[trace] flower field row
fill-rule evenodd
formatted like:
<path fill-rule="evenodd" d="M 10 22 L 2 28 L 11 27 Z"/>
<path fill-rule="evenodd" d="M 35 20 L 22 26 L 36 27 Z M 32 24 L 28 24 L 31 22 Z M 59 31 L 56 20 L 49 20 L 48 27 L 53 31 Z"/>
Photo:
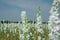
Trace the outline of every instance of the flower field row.
<path fill-rule="evenodd" d="M 36 23 L 32 22 L 33 23 L 28 23 L 26 12 L 24 11 L 21 12 L 21 17 L 22 23 L 18 22 L 19 23 L 6 23 L 8 24 L 4 23 L 4 20 L 2 25 L 1 21 L 0 24 L 0 40 L 59 40 L 60 32 L 60 20 L 58 16 L 59 16 L 58 10 L 59 8 L 58 9 L 59 3 L 59 1 L 58 0 L 54 0 L 52 6 L 51 10 L 50 11 L 51 16 L 50 14 L 49 19 L 48 24 L 45 23 L 44 25 L 42 22 L 42 18 L 40 12 L 40 5 L 38 8 L 36 16 L 37 16 Z"/>
<path fill-rule="evenodd" d="M 11 23 L 7 24 L 5 23 L 1 24 L 0 22 L 0 40 L 41 40 L 39 39 L 44 40 L 42 39 L 48 40 L 49 36 L 48 38 L 48 31 L 47 24 L 43 24 L 44 26 L 43 25 L 44 28 L 42 32 L 42 29 L 38 29 L 34 26 L 37 24 L 31 23 L 33 24 L 29 23 L 28 22 L 28 27 L 27 28 L 23 27 L 23 24 L 17 23 L 19 24 L 15 23 Z M 44 30 L 44 35 L 43 33 Z M 41 33 L 40 34 L 40 32 L 41 32 Z"/>

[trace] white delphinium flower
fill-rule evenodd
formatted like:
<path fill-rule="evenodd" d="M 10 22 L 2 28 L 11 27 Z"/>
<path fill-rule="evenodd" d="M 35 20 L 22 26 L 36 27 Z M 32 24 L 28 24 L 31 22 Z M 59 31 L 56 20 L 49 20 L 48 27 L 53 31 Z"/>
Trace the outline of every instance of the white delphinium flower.
<path fill-rule="evenodd" d="M 43 34 L 42 22 L 42 20 L 40 12 L 40 5 L 38 8 L 37 19 L 37 23 L 36 27 L 38 32 L 42 34 L 41 35 Z"/>
<path fill-rule="evenodd" d="M 23 34 L 21 34 L 22 32 L 22 27 L 20 21 L 18 21 L 17 28 L 18 26 L 19 35 L 19 39 L 23 40 L 24 38 Z"/>
<path fill-rule="evenodd" d="M 23 25 L 23 26 L 27 26 L 27 22 L 26 11 L 22 11 L 21 13 L 21 17 Z"/>
<path fill-rule="evenodd" d="M 20 31 L 22 29 L 20 21 L 19 21 L 17 25 L 17 26 L 19 29 Z"/>
<path fill-rule="evenodd" d="M 8 28 L 11 30 L 9 31 L 14 33 L 14 27 L 13 29 L 14 25 L 15 24 L 11 23 Z"/>
<path fill-rule="evenodd" d="M 2 23 L 0 21 L 0 31 L 2 31 Z"/>
<path fill-rule="evenodd" d="M 31 37 L 32 35 L 32 33 L 30 32 Z"/>
<path fill-rule="evenodd" d="M 13 23 L 9 23 L 11 24 L 8 24 L 8 29 L 9 27 L 10 32 L 15 33 L 16 32 L 17 24 Z"/>
<path fill-rule="evenodd" d="M 6 29 L 7 25 L 4 23 L 4 32 Z"/>
<path fill-rule="evenodd" d="M 4 23 L 4 33 L 6 33 L 6 29 L 8 26 L 8 24 Z"/>
<path fill-rule="evenodd" d="M 41 28 L 37 30 L 39 31 L 38 32 L 42 33 L 43 34 L 44 33 L 42 28 Z"/>
<path fill-rule="evenodd" d="M 60 32 L 58 32 L 60 29 L 59 22 L 60 24 L 58 16 L 59 15 L 58 12 L 59 1 L 58 0 L 54 0 L 52 6 L 51 11 L 50 9 L 50 14 L 51 14 L 49 18 L 48 25 L 50 31 L 49 36 L 50 40 L 58 40 L 58 34 L 56 34 Z"/>
<path fill-rule="evenodd" d="M 23 29 L 24 32 L 29 30 L 25 28 L 27 28 L 27 22 L 26 11 L 22 11 L 21 13 L 21 17 L 22 21 Z M 26 30 L 25 31 L 25 29 L 26 29 Z"/>
<path fill-rule="evenodd" d="M 37 19 L 37 27 L 39 32 L 41 32 L 39 30 L 42 29 L 42 19 L 40 13 L 40 5 L 38 8 Z M 42 31 L 43 30 L 41 30 L 41 31 Z"/>
<path fill-rule="evenodd" d="M 2 29 L 4 31 L 4 33 L 6 33 L 6 28 L 7 26 L 5 25 L 5 23 L 4 23 L 5 20 L 3 20 Z M 6 26 L 6 27 L 5 26 Z"/>
<path fill-rule="evenodd" d="M 20 40 L 24 40 L 24 34 L 20 34 L 19 37 L 20 35 Z"/>
<path fill-rule="evenodd" d="M 27 22 L 26 11 L 22 11 L 21 13 L 22 25 L 23 25 L 22 29 L 24 37 L 24 40 L 28 40 L 27 37 L 28 32 L 29 28 Z"/>
<path fill-rule="evenodd" d="M 27 39 L 25 40 L 29 40 L 30 35 L 28 33 L 26 36 Z"/>
<path fill-rule="evenodd" d="M 42 37 L 38 36 L 38 40 L 41 40 L 41 38 Z"/>
<path fill-rule="evenodd" d="M 7 34 L 7 39 L 9 36 L 9 34 Z"/>

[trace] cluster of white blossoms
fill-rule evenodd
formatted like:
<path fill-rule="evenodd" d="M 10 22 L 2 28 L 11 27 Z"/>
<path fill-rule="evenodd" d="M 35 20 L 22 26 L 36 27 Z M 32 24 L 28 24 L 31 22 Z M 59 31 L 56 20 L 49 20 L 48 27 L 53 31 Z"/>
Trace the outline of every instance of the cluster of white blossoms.
<path fill-rule="evenodd" d="M 21 39 L 25 40 L 29 40 L 29 36 L 28 32 L 29 28 L 27 22 L 26 11 L 22 11 L 21 13 L 22 25 L 22 32 L 24 33 L 20 34 L 20 40 L 23 40 Z"/>
<path fill-rule="evenodd" d="M 27 22 L 26 11 L 22 11 L 21 13 L 21 17 L 23 25 L 23 26 L 27 26 Z"/>
<path fill-rule="evenodd" d="M 58 7 L 59 6 L 60 0 L 55 0 L 53 1 L 52 7 L 50 11 L 50 13 L 51 15 L 49 16 L 48 26 L 47 23 L 45 24 L 42 23 L 42 18 L 40 13 L 40 6 L 38 7 L 37 20 L 36 24 L 34 22 L 28 23 L 28 21 L 27 21 L 26 11 L 23 11 L 21 12 L 21 18 L 22 20 L 21 21 L 22 21 L 22 23 L 20 23 L 20 21 L 18 23 L 4 23 L 4 20 L 3 20 L 3 24 L 0 22 L 0 31 L 1 31 L 1 34 L 0 35 L 4 33 L 6 33 L 8 38 L 9 38 L 10 35 L 10 33 L 13 33 L 11 34 L 11 38 L 12 36 L 17 35 L 19 37 L 19 40 L 59 40 L 59 36 L 60 36 L 60 19 L 58 17 L 59 16 L 58 10 L 59 8 Z M 17 34 L 18 34 L 18 35 Z M 15 37 L 16 38 L 16 37 Z M 18 38 L 17 39 L 18 39 Z"/>
<path fill-rule="evenodd" d="M 42 26 L 42 20 L 40 12 L 40 5 L 38 8 L 37 19 L 37 23 L 36 27 L 38 32 L 41 33 L 42 36 L 44 32 Z M 38 36 L 38 40 L 41 40 L 41 36 Z"/>
<path fill-rule="evenodd" d="M 43 32 L 41 26 L 42 28 L 42 19 L 40 13 L 40 5 L 38 8 L 37 19 L 37 26 L 39 33 L 40 31 Z"/>
<path fill-rule="evenodd" d="M 49 32 L 49 36 L 50 40 L 58 40 L 58 38 L 60 34 L 59 32 L 60 28 L 60 21 L 58 17 L 59 16 L 58 11 L 59 7 L 58 9 L 59 3 L 59 1 L 58 0 L 54 0 L 52 6 L 51 11 L 50 9 L 50 14 L 51 14 L 49 18 L 48 25 L 50 31 Z"/>
<path fill-rule="evenodd" d="M 22 23 L 23 27 L 22 25 L 23 28 L 22 29 L 23 33 L 21 34 L 20 35 L 20 39 L 23 40 L 29 40 L 30 36 L 34 36 L 30 34 L 32 34 L 29 30 L 31 26 L 29 28 L 27 21 L 26 12 L 24 11 L 21 12 Z M 42 19 L 40 13 L 40 5 L 38 8 L 37 19 L 37 21 L 36 26 L 32 26 L 33 29 L 33 27 L 36 28 L 36 32 L 37 30 L 39 34 L 40 32 L 41 34 L 35 36 L 38 36 L 37 40 L 41 40 L 42 36 L 39 35 L 43 35 L 43 31 L 42 24 Z M 36 38 L 31 37 L 34 39 Z M 32 24 L 34 24 L 33 22 Z M 30 33 L 29 34 L 29 32 L 30 32 Z M 35 30 L 34 30 L 34 31 L 35 31 Z"/>

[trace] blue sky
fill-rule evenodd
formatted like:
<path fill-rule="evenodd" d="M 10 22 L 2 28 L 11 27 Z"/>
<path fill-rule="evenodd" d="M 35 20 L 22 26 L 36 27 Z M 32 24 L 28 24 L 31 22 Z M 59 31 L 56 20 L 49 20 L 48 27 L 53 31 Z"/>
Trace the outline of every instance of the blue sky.
<path fill-rule="evenodd" d="M 52 2 L 53 0 L 0 0 L 0 20 L 20 21 L 21 20 L 21 16 L 20 15 L 21 14 L 21 11 L 26 11 L 27 14 L 28 20 L 33 19 L 33 20 L 36 20 L 37 9 L 39 4 L 40 4 L 40 9 L 41 9 L 41 16 L 42 16 L 42 19 L 43 21 L 48 21 L 48 19 L 50 14 L 49 14 L 50 9 L 52 5 Z M 60 11 L 60 10 L 59 10 Z M 60 13 L 60 12 L 59 13 Z"/>

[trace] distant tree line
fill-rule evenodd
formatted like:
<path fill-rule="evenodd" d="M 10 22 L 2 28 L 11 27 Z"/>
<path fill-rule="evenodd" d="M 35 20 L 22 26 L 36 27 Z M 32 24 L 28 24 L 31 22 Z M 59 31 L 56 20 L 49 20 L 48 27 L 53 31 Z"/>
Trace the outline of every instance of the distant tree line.
<path fill-rule="evenodd" d="M 2 23 L 19 23 L 18 21 L 0 21 Z M 36 23 L 36 21 L 28 21 L 28 23 Z M 43 22 L 44 25 L 45 23 L 48 24 L 48 22 Z M 20 22 L 20 24 L 21 23 L 23 22 Z"/>

